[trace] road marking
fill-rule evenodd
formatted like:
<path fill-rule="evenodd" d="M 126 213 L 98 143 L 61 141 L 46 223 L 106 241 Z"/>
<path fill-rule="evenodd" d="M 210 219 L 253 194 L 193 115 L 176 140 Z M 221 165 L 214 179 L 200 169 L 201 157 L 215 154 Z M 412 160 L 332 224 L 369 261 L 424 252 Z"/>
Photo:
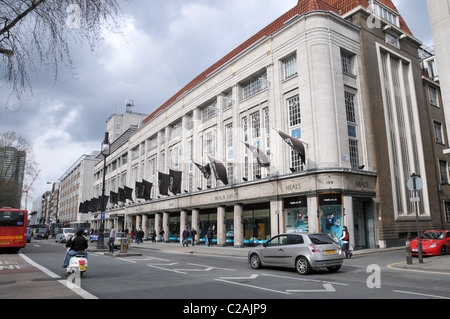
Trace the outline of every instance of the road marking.
<path fill-rule="evenodd" d="M 82 288 L 72 284 L 68 284 L 68 280 L 58 280 L 58 282 L 62 284 L 80 296 L 85 299 L 99 299 L 96 297 L 84 290 Z M 24 259 L 27 262 L 33 266 L 37 268 L 46 274 L 50 277 L 56 279 L 61 279 L 61 276 L 60 276 L 56 274 L 44 267 L 38 264 L 31 259 L 22 253 L 20 252 L 17 254 Z"/>
<path fill-rule="evenodd" d="M 232 277 L 221 277 L 214 280 L 219 281 L 236 285 L 238 285 L 251 288 L 267 291 L 269 291 L 282 294 L 291 295 L 291 293 L 284 291 L 280 291 L 272 289 L 265 288 L 247 284 L 235 282 L 226 279 L 230 279 Z M 249 277 L 235 277 L 243 280 L 246 279 L 255 279 L 259 276 L 254 274 Z"/>
<path fill-rule="evenodd" d="M 159 269 L 173 272 L 183 274 L 187 274 L 186 272 L 182 272 L 177 270 L 165 268 L 159 266 L 172 266 L 178 264 L 178 263 L 174 262 L 176 263 L 166 264 L 147 264 L 147 266 Z"/>
<path fill-rule="evenodd" d="M 415 269 L 397 268 L 396 265 L 406 264 L 406 262 L 397 262 L 399 263 L 394 263 L 386 266 L 388 268 L 396 270 L 403 271 L 415 272 L 433 274 L 446 275 L 450 275 L 450 273 L 446 272 L 430 271 Z"/>
<path fill-rule="evenodd" d="M 323 284 L 323 285 L 325 288 L 325 290 L 286 290 L 286 292 L 296 293 L 315 292 L 337 292 L 331 284 Z"/>
<path fill-rule="evenodd" d="M 65 286 L 80 296 L 85 299 L 99 299 L 99 298 L 82 289 L 82 288 L 66 280 L 58 280 L 61 284 Z"/>
<path fill-rule="evenodd" d="M 441 299 L 450 299 L 449 297 L 438 296 L 434 295 L 425 294 L 412 292 L 402 291 L 397 290 L 393 290 L 393 292 L 406 294 L 410 294 L 415 295 L 427 297 Z"/>
<path fill-rule="evenodd" d="M 52 278 L 57 279 L 61 278 L 60 276 L 56 274 L 44 267 L 38 264 L 32 260 L 28 257 L 23 254 L 24 253 L 19 252 L 18 255 L 24 259 L 27 262 L 33 266 L 37 268 Z"/>

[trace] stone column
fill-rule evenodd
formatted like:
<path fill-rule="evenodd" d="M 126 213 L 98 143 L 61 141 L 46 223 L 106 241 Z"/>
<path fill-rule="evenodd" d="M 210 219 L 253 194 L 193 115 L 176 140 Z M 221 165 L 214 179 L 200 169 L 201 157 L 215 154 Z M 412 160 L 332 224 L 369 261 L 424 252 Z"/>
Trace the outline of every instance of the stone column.
<path fill-rule="evenodd" d="M 162 227 L 163 227 L 165 233 L 164 234 L 164 242 L 169 242 L 169 214 L 168 212 L 164 212 L 163 215 L 163 223 Z"/>
<path fill-rule="evenodd" d="M 182 236 L 183 232 L 188 225 L 187 224 L 187 216 L 188 212 L 186 210 L 182 210 L 180 213 L 180 240 L 182 240 Z"/>
<path fill-rule="evenodd" d="M 199 240 L 200 236 L 199 216 L 200 210 L 198 209 L 193 209 L 192 212 L 192 223 L 191 228 L 194 228 L 197 232 L 197 236 L 198 240 L 195 243 L 197 244 Z"/>
<path fill-rule="evenodd" d="M 159 241 L 161 239 L 159 233 L 161 229 L 161 215 L 160 213 L 156 213 L 155 216 L 155 229 L 157 237 L 157 241 Z"/>
<path fill-rule="evenodd" d="M 142 228 L 144 233 L 144 237 L 143 240 L 146 240 L 148 237 L 148 229 L 147 227 L 148 215 L 144 215 L 146 214 L 142 215 L 142 224 L 141 228 Z"/>
<path fill-rule="evenodd" d="M 243 215 L 243 204 L 238 204 L 234 206 L 234 247 L 241 248 L 245 247 L 244 246 L 244 229 L 243 224 L 244 226 Z"/>
<path fill-rule="evenodd" d="M 219 206 L 217 209 L 217 246 L 220 247 L 224 247 L 226 244 L 226 232 L 225 219 L 226 207 L 224 206 Z"/>

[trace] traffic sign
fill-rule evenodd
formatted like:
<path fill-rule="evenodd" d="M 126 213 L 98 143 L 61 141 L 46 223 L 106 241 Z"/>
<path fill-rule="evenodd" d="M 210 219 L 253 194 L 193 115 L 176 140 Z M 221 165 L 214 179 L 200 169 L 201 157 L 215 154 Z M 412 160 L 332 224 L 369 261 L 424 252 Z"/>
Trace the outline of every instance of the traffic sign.
<path fill-rule="evenodd" d="M 418 191 L 422 190 L 423 186 L 423 184 L 422 179 L 418 176 L 414 174 L 408 179 L 407 186 L 410 191 Z"/>

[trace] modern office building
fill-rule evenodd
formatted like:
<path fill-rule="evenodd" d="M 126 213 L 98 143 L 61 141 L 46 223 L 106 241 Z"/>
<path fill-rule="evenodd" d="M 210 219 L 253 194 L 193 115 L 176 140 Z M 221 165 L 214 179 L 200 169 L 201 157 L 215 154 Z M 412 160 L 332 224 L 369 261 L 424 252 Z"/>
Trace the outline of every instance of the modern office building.
<path fill-rule="evenodd" d="M 112 148 L 106 160 L 107 194 L 118 193 L 126 187 L 135 191 L 120 200 L 109 203 L 106 213 L 107 227 L 114 223 L 118 229 L 142 228 L 147 232 L 165 230 L 164 240 L 179 240 L 180 232 L 185 226 L 196 228 L 200 238 L 204 238 L 209 227 L 214 231 L 216 244 L 240 247 L 260 243 L 277 233 L 298 231 L 325 232 L 338 239 L 345 224 L 349 228 L 353 245 L 357 247 L 387 247 L 403 243 L 409 234 L 416 231 L 416 206 L 423 227 L 449 227 L 449 221 L 443 218 L 439 191 L 440 185 L 434 145 L 435 138 L 422 78 L 422 70 L 418 54 L 421 42 L 413 36 L 406 23 L 390 0 L 300 0 L 297 5 L 239 46 L 193 80 L 150 115 L 129 138 L 128 142 Z M 413 195 L 406 186 L 411 173 L 420 174 L 423 184 L 417 207 L 410 199 Z M 94 187 L 97 197 L 102 187 L 103 162 L 95 166 Z M 141 184 L 154 185 L 147 197 L 137 191 Z M 94 214 L 91 227 L 99 228 L 101 214 Z"/>
<path fill-rule="evenodd" d="M 21 151 L 14 147 L 0 147 L 0 207 L 10 207 L 18 209 L 21 209 L 21 204 L 23 185 L 25 170 L 26 152 Z"/>

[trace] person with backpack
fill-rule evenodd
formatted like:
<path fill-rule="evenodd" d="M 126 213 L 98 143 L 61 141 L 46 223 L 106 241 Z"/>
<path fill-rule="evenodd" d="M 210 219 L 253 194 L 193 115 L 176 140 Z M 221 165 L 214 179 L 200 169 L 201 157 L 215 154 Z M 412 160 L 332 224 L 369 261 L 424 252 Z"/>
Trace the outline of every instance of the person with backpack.
<path fill-rule="evenodd" d="M 351 258 L 352 256 L 352 252 L 349 248 L 350 242 L 350 237 L 347 226 L 343 226 L 343 233 L 341 238 L 339 239 L 342 241 L 343 245 L 343 249 L 347 258 Z"/>

